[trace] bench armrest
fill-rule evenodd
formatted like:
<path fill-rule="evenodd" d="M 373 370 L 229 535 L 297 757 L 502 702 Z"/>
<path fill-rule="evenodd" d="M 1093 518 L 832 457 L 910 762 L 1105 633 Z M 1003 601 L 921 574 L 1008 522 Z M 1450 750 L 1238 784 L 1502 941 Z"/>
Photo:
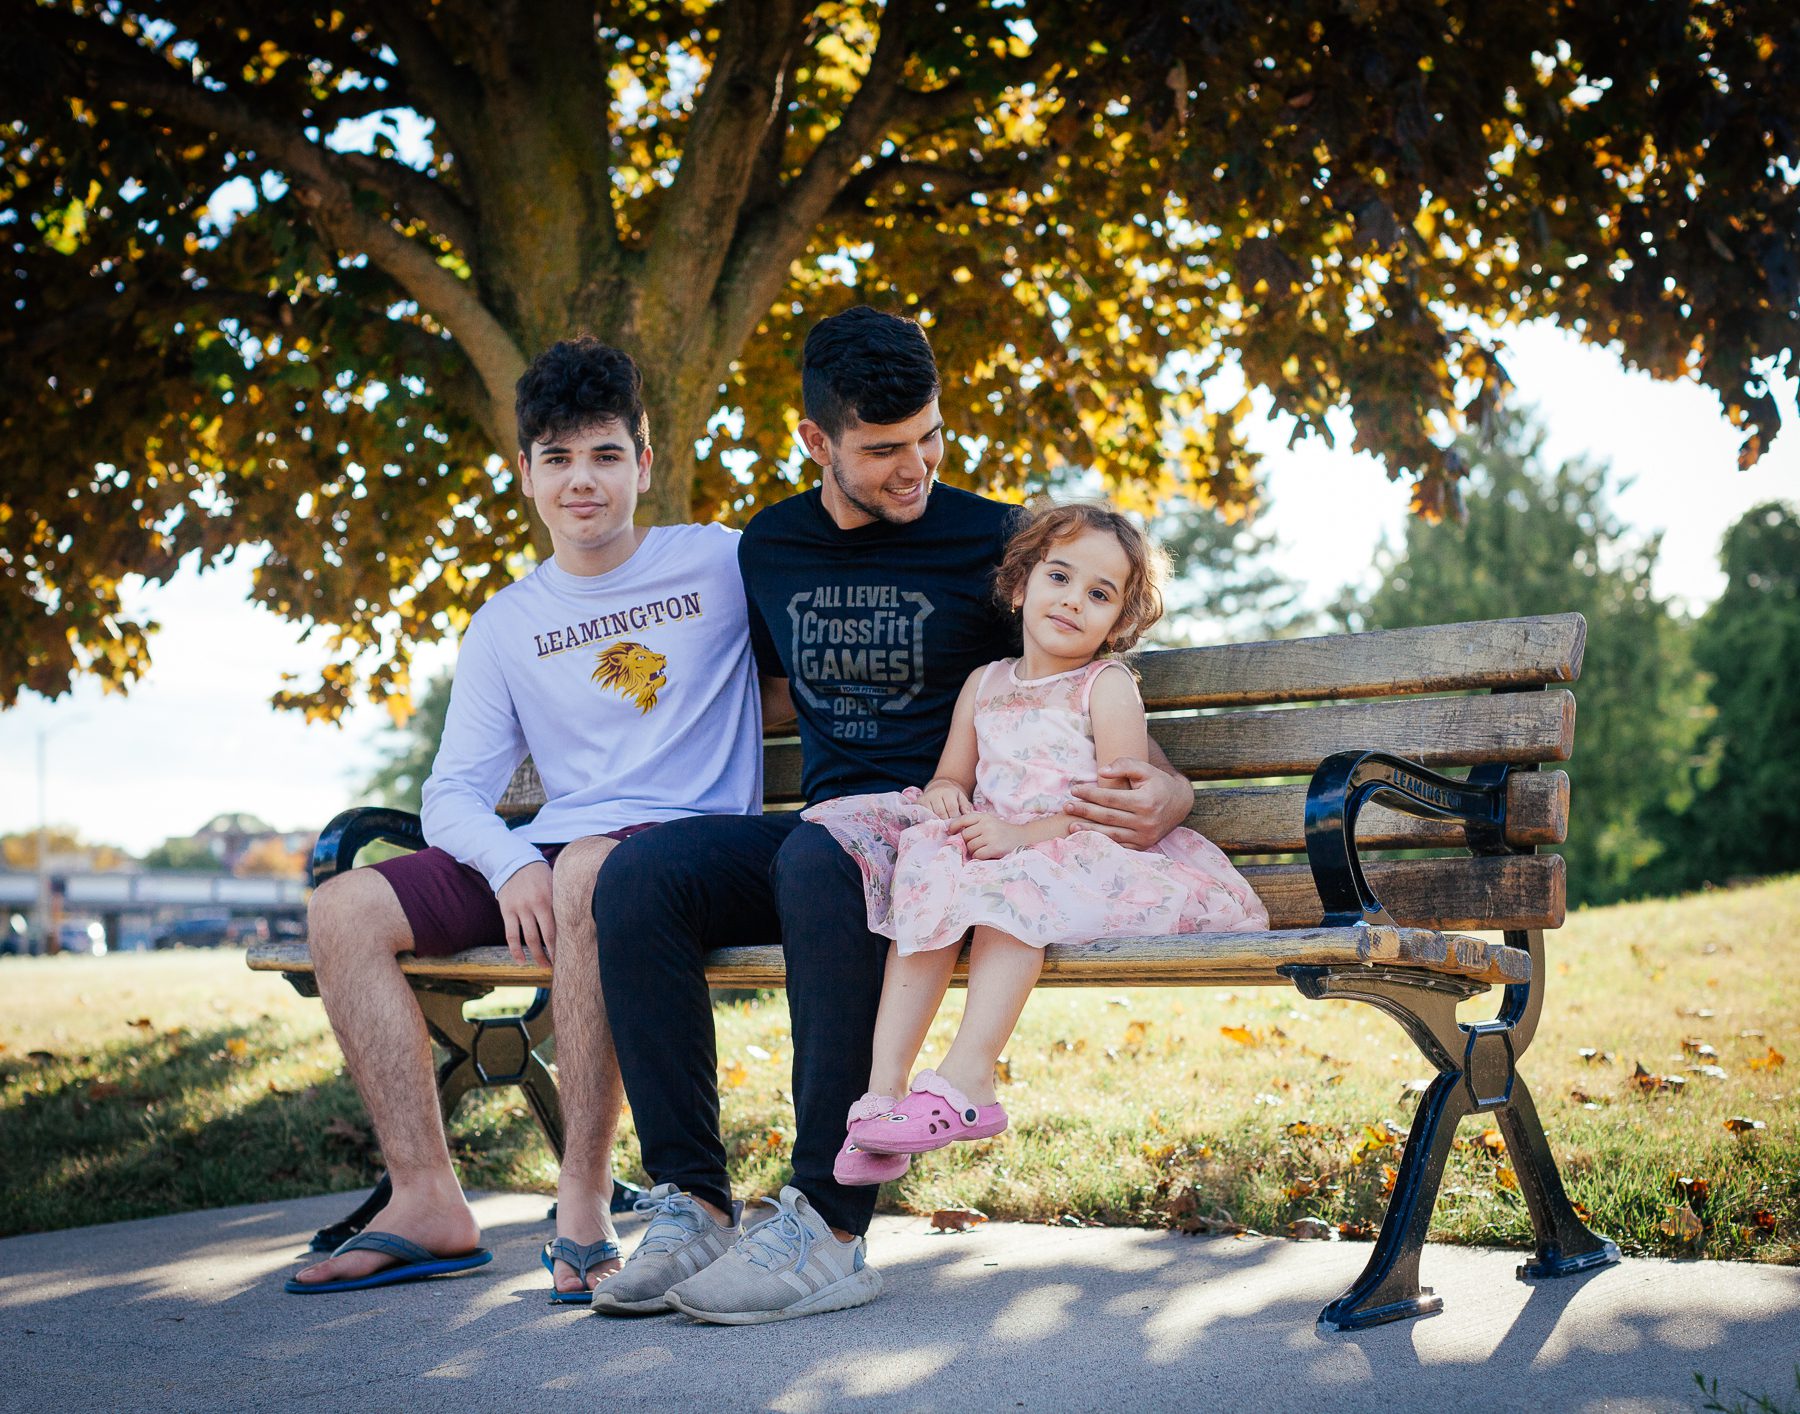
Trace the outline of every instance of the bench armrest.
<path fill-rule="evenodd" d="M 1305 839 L 1315 886 L 1324 907 L 1323 926 L 1349 926 L 1362 922 L 1392 926 L 1394 921 L 1376 897 L 1361 866 L 1356 843 L 1356 822 L 1363 805 L 1372 800 L 1414 816 L 1462 822 L 1472 854 L 1507 853 L 1504 837 L 1509 767 L 1477 767 L 1466 781 L 1445 776 L 1381 751 L 1346 751 L 1333 754 L 1320 763 L 1309 784 L 1305 808 Z"/>
<path fill-rule="evenodd" d="M 414 851 L 426 848 L 420 818 L 412 813 L 385 807 L 359 807 L 342 812 L 332 819 L 321 833 L 315 845 L 310 866 L 310 882 L 315 887 L 337 874 L 352 867 L 360 850 L 372 842 L 383 840 Z"/>

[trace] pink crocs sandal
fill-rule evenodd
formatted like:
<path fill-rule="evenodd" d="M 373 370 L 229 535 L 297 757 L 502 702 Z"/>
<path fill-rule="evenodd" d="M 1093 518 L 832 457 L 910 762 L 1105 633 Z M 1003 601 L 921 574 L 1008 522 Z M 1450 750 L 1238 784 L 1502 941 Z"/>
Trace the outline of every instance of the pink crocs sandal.
<path fill-rule="evenodd" d="M 833 1175 L 837 1182 L 849 1186 L 876 1185 L 897 1179 L 906 1173 L 911 1163 L 911 1155 L 903 1153 L 898 1154 L 876 1153 L 862 1149 L 851 1139 L 847 1137 L 834 1162 Z"/>
<path fill-rule="evenodd" d="M 921 1071 L 908 1095 L 884 1114 L 850 1121 L 849 1139 L 865 1151 L 902 1155 L 935 1151 L 953 1142 L 983 1139 L 999 1134 L 1008 1127 L 1008 1117 L 999 1102 L 977 1107 L 933 1070 Z"/>
<path fill-rule="evenodd" d="M 909 1154 L 878 1153 L 863 1148 L 847 1137 L 834 1162 L 833 1175 L 838 1182 L 850 1186 L 874 1185 L 900 1178 L 910 1166 L 911 1159 Z M 847 1125 L 853 1125 L 888 1112 L 895 1104 L 895 1097 L 868 1092 L 854 1102 L 849 1111 Z"/>

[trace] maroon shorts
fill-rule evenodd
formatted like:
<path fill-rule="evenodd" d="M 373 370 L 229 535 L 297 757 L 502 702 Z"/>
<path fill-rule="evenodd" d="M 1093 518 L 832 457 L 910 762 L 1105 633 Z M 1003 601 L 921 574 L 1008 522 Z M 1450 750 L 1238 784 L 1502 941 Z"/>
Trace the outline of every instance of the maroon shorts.
<path fill-rule="evenodd" d="M 504 922 L 494 893 L 483 874 L 435 846 L 370 865 L 393 887 L 413 937 L 413 952 L 420 956 L 445 956 L 480 946 L 506 945 Z M 653 827 L 654 821 L 602 833 L 603 837 L 620 840 Z M 553 864 L 564 844 L 536 845 L 547 863 Z"/>

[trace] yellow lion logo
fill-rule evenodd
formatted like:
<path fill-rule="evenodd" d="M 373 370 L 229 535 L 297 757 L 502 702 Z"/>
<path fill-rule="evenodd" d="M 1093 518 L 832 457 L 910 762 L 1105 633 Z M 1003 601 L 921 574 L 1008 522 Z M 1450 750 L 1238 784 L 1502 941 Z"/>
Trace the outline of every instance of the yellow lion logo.
<path fill-rule="evenodd" d="M 636 642 L 621 640 L 610 645 L 596 655 L 597 664 L 591 680 L 637 703 L 640 713 L 646 713 L 657 704 L 657 694 L 666 684 L 667 657 Z"/>

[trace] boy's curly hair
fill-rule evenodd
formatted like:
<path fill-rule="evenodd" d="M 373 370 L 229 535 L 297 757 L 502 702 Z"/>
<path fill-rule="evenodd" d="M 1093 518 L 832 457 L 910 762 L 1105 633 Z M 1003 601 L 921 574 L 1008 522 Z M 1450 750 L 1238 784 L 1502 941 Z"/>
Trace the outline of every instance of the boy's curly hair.
<path fill-rule="evenodd" d="M 623 425 L 639 457 L 650 444 L 649 419 L 642 400 L 643 377 L 631 356 L 586 334 L 556 342 L 536 357 L 517 382 L 515 408 L 521 453 L 529 459 L 536 442 L 563 436 L 594 423 L 615 420 Z"/>
<path fill-rule="evenodd" d="M 1121 653 L 1129 649 L 1163 614 L 1161 587 L 1168 570 L 1168 555 L 1123 513 L 1104 503 L 1043 504 L 1028 508 L 1008 544 L 995 578 L 995 597 L 1002 608 L 1016 612 L 1031 571 L 1048 556 L 1051 547 L 1092 529 L 1113 535 L 1125 553 L 1130 567 L 1121 592 L 1121 614 L 1101 652 Z"/>

